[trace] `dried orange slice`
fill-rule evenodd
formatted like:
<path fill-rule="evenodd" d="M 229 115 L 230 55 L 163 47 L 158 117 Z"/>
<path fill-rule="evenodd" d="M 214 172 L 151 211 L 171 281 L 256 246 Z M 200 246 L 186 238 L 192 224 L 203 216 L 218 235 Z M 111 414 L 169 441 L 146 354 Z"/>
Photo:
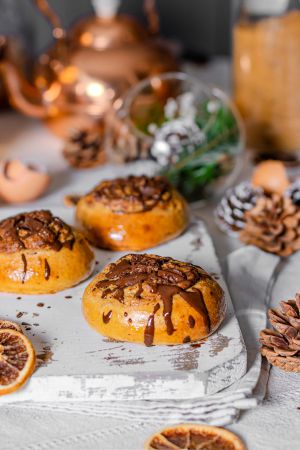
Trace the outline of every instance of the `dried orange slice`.
<path fill-rule="evenodd" d="M 145 443 L 144 450 L 178 450 L 182 449 L 187 450 L 246 450 L 246 448 L 240 439 L 233 433 L 225 429 L 213 426 L 192 424 L 181 424 L 176 426 L 166 428 L 155 434 Z"/>
<path fill-rule="evenodd" d="M 18 331 L 10 329 L 0 329 L 0 395 L 8 394 L 17 390 L 25 383 L 32 374 L 34 370 L 36 361 L 34 348 L 28 338 L 23 334 Z"/>
<path fill-rule="evenodd" d="M 11 329 L 16 331 L 20 331 L 18 332 L 23 333 L 21 326 L 14 322 L 9 321 L 5 320 L 0 320 L 0 329 Z"/>

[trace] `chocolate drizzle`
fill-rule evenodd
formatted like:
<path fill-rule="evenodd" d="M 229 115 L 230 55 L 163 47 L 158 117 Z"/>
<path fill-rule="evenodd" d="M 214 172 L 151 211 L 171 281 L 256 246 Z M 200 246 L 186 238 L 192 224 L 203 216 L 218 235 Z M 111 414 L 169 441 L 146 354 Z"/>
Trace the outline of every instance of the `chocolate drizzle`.
<path fill-rule="evenodd" d="M 207 332 L 209 332 L 211 328 L 210 319 L 202 293 L 199 289 L 193 288 L 192 287 L 192 291 L 179 293 L 186 301 L 188 303 L 196 310 L 201 313 L 202 316 L 207 330 Z"/>
<path fill-rule="evenodd" d="M 111 318 L 112 314 L 112 310 L 111 310 L 106 314 L 103 313 L 102 317 L 103 321 L 104 324 L 108 324 Z"/>
<path fill-rule="evenodd" d="M 23 284 L 24 284 L 26 280 L 27 268 L 27 261 L 26 257 L 22 252 L 21 259 L 22 257 L 23 266 L 22 283 Z"/>
<path fill-rule="evenodd" d="M 146 346 L 151 346 L 153 343 L 155 327 L 154 324 L 154 317 L 156 313 L 160 308 L 160 307 L 159 303 L 157 303 L 154 308 L 153 313 L 149 316 L 145 330 L 144 335 L 144 342 Z"/>
<path fill-rule="evenodd" d="M 47 259 L 45 259 L 44 264 L 45 264 L 45 268 L 44 275 L 45 280 L 49 280 L 51 272 L 51 270 L 48 262 Z"/>
<path fill-rule="evenodd" d="M 163 301 L 163 315 L 166 326 L 167 332 L 168 335 L 172 335 L 175 330 L 172 321 L 173 296 L 180 292 L 178 291 L 178 287 L 176 286 L 169 286 L 162 285 L 158 286 L 152 287 L 152 292 L 158 293 Z"/>
<path fill-rule="evenodd" d="M 188 324 L 190 328 L 194 328 L 195 324 L 195 320 L 193 316 L 189 315 L 188 320 Z"/>
<path fill-rule="evenodd" d="M 11 178 L 8 173 L 10 164 L 11 164 L 11 161 L 8 160 L 4 162 L 3 169 L 3 174 L 6 179 L 10 180 Z"/>
<path fill-rule="evenodd" d="M 126 178 L 116 178 L 118 179 L 104 181 L 97 186 L 91 193 L 93 198 L 109 207 L 113 212 L 122 213 L 135 213 L 148 211 L 152 209 L 160 202 L 165 203 L 169 201 L 172 195 L 171 187 L 167 179 L 159 176 L 154 177 L 140 176 L 130 176 Z"/>
<path fill-rule="evenodd" d="M 27 213 L 23 213 L 6 219 L 0 222 L 0 252 L 11 253 L 26 249 L 50 249 L 58 251 L 63 247 L 72 249 L 75 239 L 72 229 L 60 219 L 53 216 L 50 211 L 41 210 Z"/>
<path fill-rule="evenodd" d="M 207 333 L 210 333 L 210 318 L 201 291 L 193 286 L 200 280 L 210 276 L 202 269 L 187 263 L 177 261 L 170 258 L 144 254 L 145 255 L 133 254 L 124 257 L 109 266 L 105 274 L 105 278 L 96 283 L 94 290 L 103 289 L 102 298 L 105 299 L 112 296 L 122 303 L 126 302 L 124 292 L 126 288 L 135 287 L 134 298 L 143 300 L 143 295 L 146 285 L 150 289 L 150 293 L 158 294 L 163 304 L 163 315 L 168 335 L 172 335 L 175 331 L 172 320 L 173 299 L 175 295 L 179 295 L 193 308 L 200 313 L 203 318 Z M 153 312 L 149 317 L 146 327 L 144 336 L 146 345 L 152 345 L 154 334 L 154 315 L 158 310 L 159 304 L 157 304 Z M 195 320 L 191 315 L 189 318 L 189 324 L 192 329 L 195 325 Z"/>

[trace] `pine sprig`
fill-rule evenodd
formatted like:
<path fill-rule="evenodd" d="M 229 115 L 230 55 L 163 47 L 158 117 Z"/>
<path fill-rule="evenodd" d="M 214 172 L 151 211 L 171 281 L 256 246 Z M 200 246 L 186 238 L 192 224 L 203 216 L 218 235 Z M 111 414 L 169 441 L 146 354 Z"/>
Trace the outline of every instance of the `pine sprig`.
<path fill-rule="evenodd" d="M 235 162 L 235 158 L 239 150 L 239 143 L 240 133 L 236 119 L 230 109 L 225 105 L 221 105 L 216 112 L 209 112 L 208 103 L 205 103 L 196 118 L 196 122 L 200 129 L 205 130 L 206 139 L 204 143 L 196 148 L 192 152 L 184 147 L 176 162 L 161 172 L 191 201 L 201 198 L 204 192 L 205 188 L 218 178 L 230 172 L 233 168 Z"/>

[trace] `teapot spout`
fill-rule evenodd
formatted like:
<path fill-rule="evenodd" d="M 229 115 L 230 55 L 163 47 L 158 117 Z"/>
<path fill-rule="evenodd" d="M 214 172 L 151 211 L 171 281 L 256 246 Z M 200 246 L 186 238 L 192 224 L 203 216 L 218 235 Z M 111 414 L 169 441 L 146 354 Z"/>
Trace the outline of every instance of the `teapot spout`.
<path fill-rule="evenodd" d="M 47 117 L 47 108 L 42 103 L 42 99 L 37 89 L 29 84 L 25 77 L 16 66 L 9 56 L 8 46 L 9 47 L 7 39 L 0 36 L 0 73 L 7 91 L 10 103 L 14 108 L 27 115 L 38 118 L 43 118 Z"/>

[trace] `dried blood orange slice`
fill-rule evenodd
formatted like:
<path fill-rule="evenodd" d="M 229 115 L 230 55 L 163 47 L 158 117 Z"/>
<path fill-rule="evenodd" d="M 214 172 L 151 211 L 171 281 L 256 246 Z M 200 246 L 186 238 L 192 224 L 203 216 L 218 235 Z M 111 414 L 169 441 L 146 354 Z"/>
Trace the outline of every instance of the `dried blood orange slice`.
<path fill-rule="evenodd" d="M 21 333 L 23 332 L 21 326 L 14 322 L 9 321 L 5 320 L 0 320 L 0 329 L 11 329 L 17 331 L 19 331 Z"/>
<path fill-rule="evenodd" d="M 0 329 L 0 395 L 8 394 L 17 390 L 26 382 L 33 372 L 35 367 L 35 354 L 33 346 L 27 337 L 18 331 L 10 329 Z"/>
<path fill-rule="evenodd" d="M 151 437 L 146 443 L 143 450 L 178 450 L 182 449 L 187 450 L 246 450 L 246 448 L 240 439 L 236 435 L 229 431 L 222 428 L 205 425 L 189 424 L 181 424 L 176 426 L 166 428 Z"/>

